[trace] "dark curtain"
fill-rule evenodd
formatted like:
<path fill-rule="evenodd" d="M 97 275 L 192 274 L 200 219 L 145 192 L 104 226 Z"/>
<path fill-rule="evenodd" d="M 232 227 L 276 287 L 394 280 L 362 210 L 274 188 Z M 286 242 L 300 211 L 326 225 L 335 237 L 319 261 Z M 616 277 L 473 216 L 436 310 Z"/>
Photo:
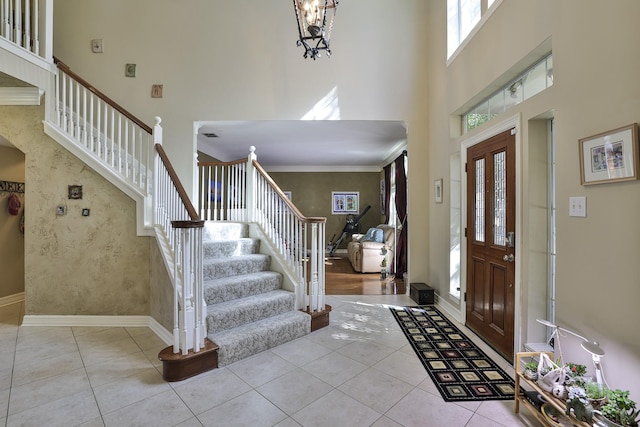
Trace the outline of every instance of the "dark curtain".
<path fill-rule="evenodd" d="M 385 220 L 388 225 L 390 218 L 390 206 L 391 184 L 391 163 L 383 168 L 384 172 L 384 192 L 385 190 L 384 199 L 384 210 L 383 214 L 385 215 Z"/>
<path fill-rule="evenodd" d="M 399 234 L 396 246 L 396 256 L 394 257 L 396 261 L 395 270 L 395 277 L 401 278 L 407 270 L 407 240 L 408 232 L 407 209 L 407 184 L 405 166 L 405 152 L 395 160 L 395 186 L 396 190 L 395 195 L 396 210 L 401 223 L 402 228 Z"/>

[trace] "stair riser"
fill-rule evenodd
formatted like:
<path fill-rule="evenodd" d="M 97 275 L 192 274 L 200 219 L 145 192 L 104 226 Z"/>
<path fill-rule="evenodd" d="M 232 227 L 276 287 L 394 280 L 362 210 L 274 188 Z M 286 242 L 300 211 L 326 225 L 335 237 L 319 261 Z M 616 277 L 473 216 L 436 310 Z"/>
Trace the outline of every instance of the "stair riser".
<path fill-rule="evenodd" d="M 268 270 L 270 263 L 268 255 L 249 260 L 240 259 L 236 260 L 231 257 L 227 262 L 220 262 L 218 261 L 205 263 L 203 271 L 204 280 L 211 280 L 219 278 L 255 273 Z"/>
<path fill-rule="evenodd" d="M 248 303 L 243 304 L 240 302 L 232 307 L 226 305 L 224 309 L 215 310 L 215 306 L 207 317 L 207 329 L 209 334 L 214 333 L 246 324 L 291 311 L 295 309 L 295 295 L 292 293 L 283 293 L 276 296 L 263 299 L 254 300 Z"/>
<path fill-rule="evenodd" d="M 204 240 L 232 240 L 249 237 L 249 224 L 221 222 L 208 222 L 205 224 L 204 235 Z"/>
<path fill-rule="evenodd" d="M 212 241 L 203 243 L 204 252 L 203 254 L 205 258 L 227 257 L 239 255 L 254 254 L 259 252 L 260 244 L 260 240 L 250 239 L 238 239 L 240 240 L 222 241 Z"/>
<path fill-rule="evenodd" d="M 254 275 L 244 276 L 239 280 L 223 279 L 219 279 L 212 283 L 205 284 L 204 297 L 207 305 L 217 304 L 239 298 L 243 298 L 280 289 L 282 280 L 281 275 L 273 272 L 265 272 Z"/>
<path fill-rule="evenodd" d="M 294 320 L 289 318 L 287 321 L 277 320 L 273 324 L 266 327 L 259 327 L 249 330 L 245 330 L 233 334 L 233 339 L 228 339 L 228 335 L 210 334 L 209 338 L 220 346 L 218 363 L 219 367 L 225 366 L 253 355 L 306 335 L 310 332 L 310 318 L 300 317 Z"/>

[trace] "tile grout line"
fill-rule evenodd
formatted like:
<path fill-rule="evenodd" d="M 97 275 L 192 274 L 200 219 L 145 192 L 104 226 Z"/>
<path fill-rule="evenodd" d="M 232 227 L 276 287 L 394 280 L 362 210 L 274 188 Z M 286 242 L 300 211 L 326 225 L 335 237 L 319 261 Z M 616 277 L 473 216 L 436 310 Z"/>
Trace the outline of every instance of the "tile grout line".
<path fill-rule="evenodd" d="M 20 324 L 20 314 L 19 312 L 16 319 L 15 340 L 15 345 L 13 353 L 13 358 L 11 370 L 11 377 L 9 383 L 9 394 L 7 400 L 7 407 L 5 415 L 5 427 L 8 426 L 11 397 L 13 386 L 13 378 L 15 370 L 16 355 L 17 351 L 19 330 Z M 24 305 L 24 302 L 21 302 L 22 306 Z M 24 311 L 21 308 L 20 312 Z"/>
<path fill-rule="evenodd" d="M 78 344 L 76 334 L 73 327 L 71 327 L 71 332 L 74 339 L 75 344 L 77 348 L 78 354 L 82 363 L 83 369 L 87 379 L 96 406 L 101 420 L 104 426 L 104 418 L 99 404 L 98 403 L 94 388 L 88 373 L 82 353 Z"/>

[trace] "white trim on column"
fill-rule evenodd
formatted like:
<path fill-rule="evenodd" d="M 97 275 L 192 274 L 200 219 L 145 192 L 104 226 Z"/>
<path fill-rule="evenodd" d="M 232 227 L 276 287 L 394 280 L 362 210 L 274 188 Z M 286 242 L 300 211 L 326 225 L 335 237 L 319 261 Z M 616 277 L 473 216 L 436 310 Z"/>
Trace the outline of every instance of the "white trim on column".
<path fill-rule="evenodd" d="M 41 96 L 45 93 L 40 89 L 36 87 L 2 87 L 0 90 L 0 105 L 40 105 Z"/>
<path fill-rule="evenodd" d="M 9 305 L 17 303 L 23 302 L 25 298 L 24 295 L 24 291 L 19 293 L 0 298 L 0 307 Z"/>

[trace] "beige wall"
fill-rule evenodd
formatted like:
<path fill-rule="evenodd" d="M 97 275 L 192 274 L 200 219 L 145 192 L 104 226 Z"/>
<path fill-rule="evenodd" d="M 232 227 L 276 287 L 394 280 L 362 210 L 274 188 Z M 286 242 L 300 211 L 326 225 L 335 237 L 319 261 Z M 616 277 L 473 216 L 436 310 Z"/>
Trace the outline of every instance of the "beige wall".
<path fill-rule="evenodd" d="M 545 330 L 531 319 L 544 311 L 546 285 L 540 271 L 545 269 L 538 233 L 541 211 L 529 209 L 536 204 L 545 185 L 538 160 L 544 153 L 540 119 L 555 116 L 557 152 L 557 322 L 601 342 L 606 351 L 605 367 L 610 384 L 631 388 L 634 396 L 640 401 L 640 382 L 629 373 L 640 372 L 640 351 L 637 336 L 640 265 L 635 259 L 640 250 L 640 222 L 636 219 L 640 201 L 637 182 L 584 187 L 580 185 L 577 139 L 640 120 L 639 51 L 635 45 L 640 38 L 640 2 L 629 0 L 606 2 L 599 0 L 504 0 L 487 23 L 453 62 L 446 65 L 446 1 L 408 0 L 392 4 L 379 0 L 352 0 L 341 4 L 334 28 L 331 60 L 304 61 L 296 45 L 291 5 L 283 1 L 265 6 L 258 3 L 206 1 L 188 3 L 150 0 L 135 1 L 56 0 L 55 53 L 73 69 L 149 123 L 156 114 L 163 117 L 167 150 L 181 177 L 192 177 L 193 120 L 266 120 L 299 119 L 336 86 L 341 119 L 404 120 L 408 125 L 409 176 L 410 280 L 430 283 L 455 310 L 460 303 L 448 297 L 450 200 L 435 205 L 432 195 L 434 179 L 444 178 L 447 196 L 450 158 L 460 151 L 467 137 L 479 136 L 491 123 L 462 138 L 456 115 L 542 53 L 538 47 L 551 46 L 554 56 L 554 86 L 494 120 L 498 121 L 517 115 L 520 131 L 518 138 L 519 195 L 518 334 L 522 341 L 542 338 Z M 587 196 L 588 218 L 568 217 L 568 198 L 579 195 Z M 166 85 L 164 99 L 149 99 L 150 87 L 154 82 Z M 104 38 L 105 54 L 91 54 L 89 47 L 91 38 Z M 590 362 L 577 345 L 567 345 L 565 350 L 576 361 Z M 123 77 L 125 63 L 138 63 L 138 75 L 134 80 Z"/>
<path fill-rule="evenodd" d="M 0 111 L 0 133 L 25 154 L 26 210 L 25 253 L 25 314 L 68 315 L 149 315 L 149 237 L 136 237 L 136 211 L 134 202 L 44 134 L 42 122 L 44 116 L 42 107 L 15 107 L 1 106 Z M 83 200 L 69 200 L 67 185 L 83 185 Z M 68 214 L 64 216 L 56 216 L 57 205 L 66 205 Z M 89 217 L 81 217 L 81 208 L 90 208 Z"/>
<path fill-rule="evenodd" d="M 520 125 L 518 152 L 519 184 L 520 261 L 517 282 L 521 312 L 517 322 L 523 342 L 542 339 L 545 330 L 533 320 L 545 316 L 546 302 L 546 209 L 546 118 L 555 117 L 557 230 L 557 265 L 556 322 L 599 342 L 607 354 L 602 363 L 610 386 L 631 390 L 636 400 L 640 400 L 640 348 L 637 331 L 640 315 L 638 308 L 640 265 L 636 259 L 640 249 L 640 223 L 637 219 L 640 203 L 640 182 L 580 186 L 577 139 L 640 121 L 640 85 L 637 75 L 640 64 L 640 53 L 635 45 L 640 36 L 637 17 L 640 13 L 640 3 L 634 0 L 603 2 L 596 0 L 531 0 L 504 1 L 458 57 L 448 67 L 444 61 L 446 50 L 446 2 L 429 2 L 429 42 L 431 50 L 429 76 L 430 101 L 428 150 L 410 144 L 410 151 L 429 161 L 429 181 L 447 175 L 450 155 L 462 150 L 467 137 L 459 137 L 459 127 L 451 125 L 462 108 L 505 79 L 513 71 L 537 55 L 536 47 L 546 44 L 552 47 L 554 63 L 554 86 L 495 119 L 493 123 L 517 114 Z M 432 206 L 429 223 L 421 221 L 429 231 L 430 267 L 427 278 L 442 294 L 448 287 L 448 202 Z M 563 344 L 564 358 L 591 366 L 590 356 L 569 336 Z M 587 218 L 568 217 L 569 196 L 587 196 Z M 469 134 L 470 138 L 493 126 L 491 122 Z M 415 186 L 415 169 L 411 169 L 410 181 Z M 414 186 L 411 196 L 417 197 Z"/>
<path fill-rule="evenodd" d="M 302 59 L 303 50 L 296 46 L 297 29 L 291 1 L 221 1 L 115 0 L 56 0 L 54 15 L 54 54 L 98 88 L 150 125 L 155 116 L 161 116 L 166 150 L 189 193 L 191 184 L 194 145 L 193 122 L 207 120 L 299 120 L 335 89 L 337 95 L 337 111 L 331 111 L 332 116 L 347 120 L 424 120 L 424 94 L 414 82 L 424 78 L 424 40 L 414 35 L 424 33 L 425 0 L 403 0 L 392 5 L 382 0 L 351 0 L 340 4 L 332 34 L 332 57 L 315 61 Z M 153 83 L 164 83 L 164 97 L 160 99 L 149 98 Z M 91 53 L 90 44 L 95 37 L 104 39 L 104 54 Z M 124 77 L 126 63 L 137 63 L 136 78 Z M 398 23 L 399 31 L 391 23 Z"/>
<path fill-rule="evenodd" d="M 333 191 L 359 191 L 359 212 L 363 211 L 368 204 L 371 208 L 360 221 L 360 232 L 364 233 L 370 228 L 384 222 L 383 217 L 380 213 L 380 173 L 370 172 L 347 173 L 341 172 L 332 173 L 326 172 L 269 172 L 270 175 L 282 190 L 292 192 L 292 201 L 305 216 L 327 217 L 326 232 L 327 243 L 334 234 L 335 240 L 339 239 L 346 224 L 346 215 L 332 214 L 332 204 L 331 195 Z M 345 249 L 349 240 L 347 239 L 340 245 L 341 249 Z"/>
<path fill-rule="evenodd" d="M 24 194 L 16 193 L 22 205 L 19 214 L 15 216 L 10 215 L 8 211 L 8 200 L 11 193 L 0 192 L 0 271 L 2 275 L 0 282 L 0 298 L 11 296 L 24 292 L 24 237 L 19 230 L 19 223 L 24 211 Z M 25 176 L 25 158 L 23 153 L 15 148 L 0 146 L 0 181 L 24 182 Z"/>

